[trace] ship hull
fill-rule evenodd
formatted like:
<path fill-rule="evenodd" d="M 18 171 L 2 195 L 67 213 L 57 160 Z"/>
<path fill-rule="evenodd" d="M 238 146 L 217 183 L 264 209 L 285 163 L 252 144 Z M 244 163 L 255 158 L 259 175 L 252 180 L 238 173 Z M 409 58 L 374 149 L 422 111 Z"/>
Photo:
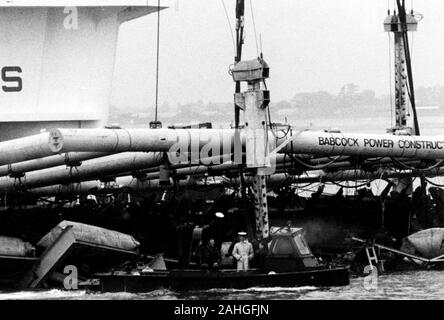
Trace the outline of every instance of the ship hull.
<path fill-rule="evenodd" d="M 345 267 L 338 268 L 270 274 L 254 270 L 246 272 L 227 271 L 211 272 L 183 270 L 185 271 L 153 272 L 141 275 L 123 274 L 116 275 L 110 274 L 105 274 L 99 275 L 100 281 L 100 290 L 103 292 L 147 292 L 160 289 L 185 290 L 204 290 L 217 288 L 238 289 L 245 289 L 255 287 L 289 287 L 312 286 L 320 287 L 329 286 L 345 286 L 349 284 L 349 269 Z"/>

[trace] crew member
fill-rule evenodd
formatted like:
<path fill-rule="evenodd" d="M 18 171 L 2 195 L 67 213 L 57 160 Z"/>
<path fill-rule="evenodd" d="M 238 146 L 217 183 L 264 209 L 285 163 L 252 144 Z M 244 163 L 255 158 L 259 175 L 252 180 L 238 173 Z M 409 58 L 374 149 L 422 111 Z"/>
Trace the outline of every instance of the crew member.
<path fill-rule="evenodd" d="M 265 268 L 266 264 L 266 260 L 268 253 L 268 247 L 267 240 L 263 240 L 258 242 L 257 250 L 256 248 L 254 254 L 254 259 L 255 267 L 262 269 Z"/>
<path fill-rule="evenodd" d="M 219 268 L 220 258 L 220 252 L 216 246 L 215 240 L 214 239 L 210 239 L 207 245 L 203 248 L 202 253 L 202 268 L 205 269 L 217 269 Z"/>
<path fill-rule="evenodd" d="M 238 233 L 239 237 L 239 242 L 236 243 L 233 249 L 233 255 L 234 257 L 237 261 L 237 271 L 247 271 L 249 268 L 249 262 L 253 257 L 254 256 L 252 243 L 248 242 L 246 235 L 247 236 L 246 232 L 240 232 Z"/>

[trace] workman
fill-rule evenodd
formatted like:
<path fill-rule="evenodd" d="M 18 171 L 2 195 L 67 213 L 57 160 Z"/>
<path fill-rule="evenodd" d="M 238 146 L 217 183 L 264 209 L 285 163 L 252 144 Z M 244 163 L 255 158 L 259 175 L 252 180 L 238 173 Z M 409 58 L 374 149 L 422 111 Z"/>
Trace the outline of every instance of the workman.
<path fill-rule="evenodd" d="M 239 238 L 239 242 L 236 243 L 233 249 L 233 256 L 237 261 L 237 271 L 247 271 L 249 268 L 249 261 L 253 258 L 254 254 L 253 247 L 251 243 L 247 241 L 247 233 L 245 232 L 239 232 L 238 234 Z"/>
<path fill-rule="evenodd" d="M 210 239 L 207 245 L 203 248 L 202 255 L 202 268 L 205 269 L 210 269 L 215 270 L 219 268 L 220 261 L 221 255 L 220 257 L 220 252 L 216 246 L 215 240 L 214 239 Z"/>

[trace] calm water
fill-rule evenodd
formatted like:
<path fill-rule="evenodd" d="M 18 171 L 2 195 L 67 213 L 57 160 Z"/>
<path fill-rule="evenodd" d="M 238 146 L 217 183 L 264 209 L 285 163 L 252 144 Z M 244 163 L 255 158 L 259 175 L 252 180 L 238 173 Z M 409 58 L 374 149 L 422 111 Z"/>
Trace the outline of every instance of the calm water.
<path fill-rule="evenodd" d="M 345 300 L 352 299 L 426 299 L 431 300 L 444 299 L 444 271 L 414 271 L 388 275 L 381 275 L 378 279 L 378 288 L 374 290 L 365 290 L 364 285 L 364 278 L 353 278 L 350 285 L 345 287 L 318 288 L 314 287 L 286 288 L 254 288 L 243 290 L 222 289 L 182 293 L 166 290 L 160 290 L 142 294 L 118 293 L 94 294 L 83 291 L 71 292 L 59 290 L 53 290 L 34 292 L 0 293 L 0 300 L 13 299 L 74 300 L 139 300 L 143 299 L 160 300 L 188 299 L 192 300 L 201 299 L 208 300 L 213 299 L 256 300 L 265 299 L 269 300 L 276 299 L 284 300 L 305 299 L 311 300 L 338 299 Z"/>
<path fill-rule="evenodd" d="M 363 117 L 342 119 L 333 119 L 324 117 L 320 117 L 316 119 L 303 119 L 293 118 L 288 120 L 293 126 L 299 129 L 305 129 L 320 130 L 337 128 L 344 132 L 348 133 L 352 132 L 357 133 L 382 134 L 386 134 L 386 129 L 393 126 L 389 118 L 381 116 L 377 118 L 367 118 Z M 421 131 L 421 135 L 444 135 L 444 116 L 421 111 L 418 114 L 419 123 Z M 408 121 L 408 126 L 412 127 L 412 121 L 410 117 Z"/>

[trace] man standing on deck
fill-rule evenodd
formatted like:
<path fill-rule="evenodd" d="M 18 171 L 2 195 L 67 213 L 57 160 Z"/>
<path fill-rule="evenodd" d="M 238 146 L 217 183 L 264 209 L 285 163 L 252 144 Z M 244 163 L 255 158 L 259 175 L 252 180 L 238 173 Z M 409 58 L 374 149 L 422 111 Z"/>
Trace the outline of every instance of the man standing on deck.
<path fill-rule="evenodd" d="M 210 239 L 207 245 L 203 248 L 202 253 L 202 268 L 205 269 L 216 270 L 219 268 L 220 260 L 220 252 L 216 246 L 215 240 L 214 239 Z"/>
<path fill-rule="evenodd" d="M 251 243 L 247 240 L 246 236 L 247 236 L 246 232 L 240 232 L 238 233 L 239 237 L 239 242 L 236 243 L 233 249 L 233 253 L 232 253 L 234 257 L 237 261 L 237 271 L 247 271 L 249 268 L 249 262 L 253 257 L 253 247 Z"/>

